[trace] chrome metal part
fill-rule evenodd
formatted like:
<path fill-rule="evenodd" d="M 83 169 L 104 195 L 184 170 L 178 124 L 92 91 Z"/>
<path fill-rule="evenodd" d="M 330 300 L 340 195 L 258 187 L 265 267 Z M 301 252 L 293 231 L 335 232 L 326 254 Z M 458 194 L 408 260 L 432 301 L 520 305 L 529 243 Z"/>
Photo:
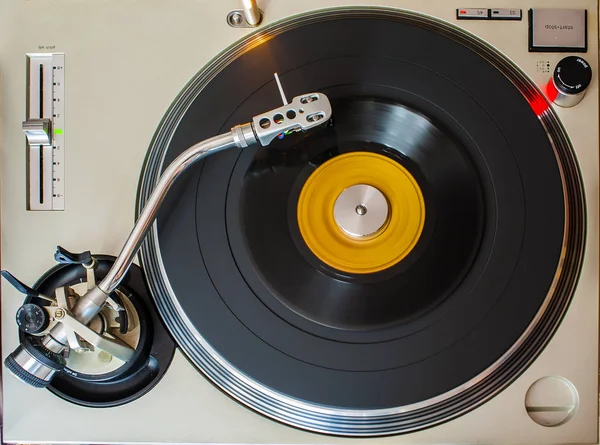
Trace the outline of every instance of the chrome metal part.
<path fill-rule="evenodd" d="M 95 347 L 100 349 L 126 362 L 134 355 L 135 350 L 130 347 L 123 342 L 115 338 L 111 340 L 98 334 L 87 326 L 80 322 L 67 312 L 59 308 L 53 308 L 49 307 L 48 309 L 51 314 L 54 312 L 54 316 L 68 329 L 65 330 L 74 332 Z M 58 314 L 59 311 L 63 311 L 60 317 Z"/>
<path fill-rule="evenodd" d="M 48 118 L 33 118 L 27 120 L 22 123 L 22 128 L 26 136 L 29 145 L 51 145 L 52 135 L 52 121 Z"/>
<path fill-rule="evenodd" d="M 247 20 L 244 14 L 244 10 L 232 10 L 227 16 L 227 22 L 231 27 L 236 28 L 254 28 L 259 25 L 251 25 Z M 261 18 L 261 22 L 262 20 L 263 12 L 260 10 Z"/>
<path fill-rule="evenodd" d="M 105 351 L 111 355 L 120 359 L 125 362 L 129 360 L 135 352 L 135 350 L 119 339 L 113 336 L 113 339 L 104 337 L 73 317 L 68 310 L 63 307 L 57 306 L 46 306 L 44 308 L 54 320 L 55 324 L 50 333 L 43 338 L 42 343 L 46 348 L 54 352 L 60 352 L 67 346 L 57 341 L 53 334 L 61 338 L 65 338 L 71 350 L 78 352 L 88 351 L 89 348 L 82 346 L 77 335 L 94 347 Z M 66 301 L 64 288 L 58 288 L 56 292 L 58 301 Z"/>
<path fill-rule="evenodd" d="M 232 131 L 228 133 L 216 136 L 196 144 L 185 151 L 174 160 L 164 172 L 155 188 L 153 195 L 147 202 L 126 242 L 110 270 L 97 288 L 106 295 L 110 294 L 119 284 L 132 263 L 147 232 L 153 224 L 156 214 L 168 191 L 178 176 L 191 165 L 204 157 L 235 146 L 235 141 Z"/>
<path fill-rule="evenodd" d="M 556 92 L 556 96 L 553 101 L 557 105 L 561 107 L 566 108 L 572 107 L 580 103 L 583 99 L 586 93 L 585 90 L 574 94 L 570 94 L 563 91 L 561 89 L 557 84 L 554 78 L 549 81 L 552 82 L 553 87 Z"/>
<path fill-rule="evenodd" d="M 244 19 L 243 14 L 239 11 L 232 11 L 228 16 L 228 22 L 231 26 L 235 26 L 236 27 L 242 24 Z"/>
<path fill-rule="evenodd" d="M 253 127 L 257 137 L 261 145 L 265 146 L 269 144 L 277 137 L 290 132 L 301 131 L 307 131 L 325 123 L 331 118 L 332 112 L 331 105 L 328 98 L 324 94 L 318 93 L 310 93 L 304 95 L 295 97 L 290 104 L 281 107 L 253 118 Z"/>
<path fill-rule="evenodd" d="M 104 292 L 96 286 L 95 288 L 88 292 L 76 303 L 71 312 L 81 322 L 85 324 L 89 323 L 94 316 L 100 311 L 107 300 L 108 294 Z"/>
<path fill-rule="evenodd" d="M 262 13 L 258 7 L 256 0 L 242 0 L 243 6 L 243 12 L 247 23 L 251 26 L 255 27 L 259 25 L 262 19 Z"/>
<path fill-rule="evenodd" d="M 231 11 L 227 16 L 227 22 L 230 26 L 238 28 L 255 28 L 261 24 L 263 16 L 263 12 L 258 7 L 256 0 L 242 0 L 243 5 L 243 9 L 235 10 Z"/>
<path fill-rule="evenodd" d="M 57 371 L 40 362 L 34 357 L 33 357 L 21 344 L 13 354 L 13 357 L 16 363 L 24 370 L 28 373 L 38 378 L 49 382 Z"/>
<path fill-rule="evenodd" d="M 139 315 L 129 296 L 117 289 L 114 293 L 118 294 L 123 304 L 124 309 L 127 313 L 127 332 L 124 334 L 120 332 L 120 312 L 114 310 L 109 304 L 105 305 L 100 313 L 89 322 L 88 327 L 98 334 L 109 339 L 117 338 L 131 348 L 138 350 L 141 332 Z M 124 365 L 124 361 L 86 342 L 90 346 L 88 351 L 68 355 L 68 368 L 75 372 L 90 375 L 100 375 L 115 371 Z M 76 293 L 85 293 L 86 283 L 79 283 L 71 287 Z"/>
<path fill-rule="evenodd" d="M 124 310 L 124 308 L 116 302 L 113 298 L 109 296 L 106 301 L 106 302 L 113 310 L 118 311 Z"/>
<path fill-rule="evenodd" d="M 239 125 L 232 128 L 232 134 L 237 147 L 244 148 L 257 142 L 256 136 L 253 129 L 251 124 L 246 124 L 242 125 Z"/>
<path fill-rule="evenodd" d="M 382 228 L 388 220 L 389 212 L 389 207 L 388 202 L 383 193 L 376 188 L 366 184 L 358 184 L 345 189 L 337 198 L 334 205 L 334 217 L 337 224 L 342 231 L 353 238 L 359 238 L 367 237 L 374 234 Z"/>
<path fill-rule="evenodd" d="M 95 273 L 95 269 L 97 266 L 97 260 L 93 259 L 91 264 L 83 264 L 83 266 L 86 270 L 86 277 L 87 289 L 88 291 L 94 288 L 96 284 Z"/>
<path fill-rule="evenodd" d="M 72 312 L 73 316 L 80 322 L 87 325 L 100 311 L 107 299 L 108 295 L 103 292 L 96 286 L 95 288 L 85 294 L 74 306 Z M 69 342 L 69 336 L 68 332 L 60 322 L 54 325 L 46 336 L 52 337 L 53 341 L 63 345 L 62 349 L 54 352 L 59 352 L 66 347 Z M 41 342 L 51 341 L 44 338 Z"/>
<path fill-rule="evenodd" d="M 83 264 L 83 266 L 86 270 L 86 279 L 87 291 L 92 290 L 96 285 L 95 270 L 98 264 L 96 259 L 92 258 L 92 262 L 89 264 Z M 124 308 L 120 305 L 109 295 L 106 299 L 106 303 L 115 311 L 120 311 Z"/>
<path fill-rule="evenodd" d="M 54 319 L 59 320 L 63 318 L 65 314 L 70 308 L 67 296 L 67 290 L 71 290 L 67 287 L 60 287 L 55 290 L 55 294 L 57 299 L 58 307 L 49 306 L 46 309 L 51 315 L 54 310 Z M 73 330 L 63 328 L 66 336 L 67 343 L 72 350 L 79 352 L 85 349 L 79 341 Z"/>
<path fill-rule="evenodd" d="M 42 340 L 42 345 L 52 352 L 60 352 L 67 346 L 59 342 L 50 335 L 46 335 Z"/>

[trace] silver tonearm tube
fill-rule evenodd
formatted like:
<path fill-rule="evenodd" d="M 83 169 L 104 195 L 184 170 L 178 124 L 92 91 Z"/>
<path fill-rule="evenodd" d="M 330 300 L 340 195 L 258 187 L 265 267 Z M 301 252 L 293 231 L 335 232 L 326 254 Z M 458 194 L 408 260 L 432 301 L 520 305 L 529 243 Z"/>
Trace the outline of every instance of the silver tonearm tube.
<path fill-rule="evenodd" d="M 210 155 L 229 148 L 245 148 L 258 142 L 263 146 L 269 145 L 274 139 L 294 132 L 307 131 L 328 122 L 332 113 L 330 102 L 326 96 L 320 93 L 312 93 L 295 97 L 291 103 L 254 117 L 251 123 L 235 126 L 228 132 L 197 143 L 180 154 L 163 172 L 116 260 L 103 280 L 81 297 L 72 310 L 71 324 L 76 321 L 86 326 L 99 313 L 111 294 L 119 285 L 129 269 L 142 243 L 155 220 L 157 212 L 170 188 L 183 171 L 196 162 Z M 36 381 L 40 387 L 45 382 L 49 382 L 60 369 L 30 346 L 21 344 L 11 355 L 11 365 L 9 369 L 22 380 L 27 382 Z M 60 354 L 68 345 L 68 332 L 63 323 L 57 323 L 43 338 L 41 344 L 51 353 Z"/>

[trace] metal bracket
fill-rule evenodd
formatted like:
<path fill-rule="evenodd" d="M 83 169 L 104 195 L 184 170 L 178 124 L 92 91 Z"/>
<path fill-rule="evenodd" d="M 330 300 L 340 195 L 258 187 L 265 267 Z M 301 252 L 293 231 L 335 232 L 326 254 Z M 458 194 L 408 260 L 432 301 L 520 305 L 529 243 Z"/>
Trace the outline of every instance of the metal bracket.
<path fill-rule="evenodd" d="M 44 308 L 56 322 L 63 314 L 70 311 L 70 307 L 68 303 L 67 295 L 67 291 L 75 293 L 68 286 L 56 288 L 55 293 L 58 305 L 59 306 L 49 306 Z M 89 349 L 81 345 L 74 331 L 70 329 L 66 329 L 65 332 L 70 349 L 79 352 L 87 351 Z"/>
<path fill-rule="evenodd" d="M 258 140 L 264 146 L 268 145 L 277 137 L 282 138 L 287 134 L 300 131 L 307 131 L 325 123 L 330 119 L 332 112 L 331 106 L 327 97 L 320 93 L 312 93 L 295 97 L 291 103 L 254 117 L 253 120 L 253 127 Z"/>
<path fill-rule="evenodd" d="M 77 352 L 85 352 L 91 350 L 87 347 L 83 345 L 77 335 L 91 345 L 104 350 L 114 356 L 120 358 L 119 354 L 127 356 L 128 352 L 123 353 L 123 348 L 128 346 L 117 342 L 117 346 L 108 343 L 112 341 L 101 336 L 83 324 L 78 321 L 70 315 L 70 308 L 68 300 L 69 294 L 76 294 L 74 290 L 67 286 L 55 289 L 58 306 L 46 306 L 43 308 L 47 311 L 54 322 L 52 326 L 60 321 L 64 325 L 67 339 L 70 349 Z M 110 304 L 116 312 L 124 309 L 111 298 Z M 89 271 L 93 274 L 93 267 L 88 267 L 88 279 L 90 278 Z M 117 354 L 112 353 L 116 348 Z M 107 351 L 106 347 L 110 348 Z"/>
<path fill-rule="evenodd" d="M 226 19 L 229 26 L 236 28 L 256 28 L 262 21 L 263 15 L 264 17 L 263 11 L 259 9 L 260 18 L 259 22 L 255 25 L 250 24 L 247 19 L 245 15 L 245 10 L 233 10 L 229 12 Z"/>
<path fill-rule="evenodd" d="M 130 360 L 135 353 L 135 350 L 117 338 L 109 339 L 100 335 L 82 323 L 77 320 L 67 311 L 58 307 L 50 306 L 45 308 L 55 320 L 62 323 L 64 328 L 69 332 L 75 333 L 95 347 L 100 349 L 126 362 Z"/>

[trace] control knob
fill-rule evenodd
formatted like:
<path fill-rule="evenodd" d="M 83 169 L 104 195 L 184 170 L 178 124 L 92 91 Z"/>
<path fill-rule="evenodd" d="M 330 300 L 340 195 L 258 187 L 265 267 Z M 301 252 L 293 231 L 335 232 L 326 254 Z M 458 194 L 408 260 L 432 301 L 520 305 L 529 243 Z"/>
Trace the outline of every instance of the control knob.
<path fill-rule="evenodd" d="M 21 306 L 16 313 L 16 321 L 19 328 L 24 332 L 30 334 L 38 334 L 44 331 L 49 326 L 49 318 L 45 310 L 36 304 L 28 303 Z"/>
<path fill-rule="evenodd" d="M 585 92 L 591 81 L 592 73 L 589 63 L 582 58 L 577 56 L 569 56 L 561 60 L 556 66 L 552 77 L 547 86 L 547 90 L 548 98 L 557 105 L 563 107 L 572 107 L 577 104 L 583 99 Z"/>

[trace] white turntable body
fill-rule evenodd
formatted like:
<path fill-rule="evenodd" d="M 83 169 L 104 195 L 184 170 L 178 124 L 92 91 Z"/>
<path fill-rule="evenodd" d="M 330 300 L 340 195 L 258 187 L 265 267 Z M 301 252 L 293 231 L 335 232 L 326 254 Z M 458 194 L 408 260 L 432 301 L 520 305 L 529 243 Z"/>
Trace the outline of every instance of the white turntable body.
<path fill-rule="evenodd" d="M 204 65 L 227 47 L 254 30 L 227 26 L 226 15 L 241 6 L 238 0 L 121 1 L 29 0 L 8 0 L 3 3 L 0 18 L 2 197 L 2 266 L 29 284 L 55 264 L 52 255 L 57 244 L 94 253 L 117 254 L 133 224 L 138 178 L 150 140 L 165 111 L 184 86 Z M 575 148 L 587 191 L 588 230 L 585 262 L 574 299 L 557 333 L 535 363 L 508 388 L 477 409 L 453 421 L 419 432 L 377 439 L 348 439 L 308 433 L 266 419 L 233 401 L 205 379 L 178 350 L 164 378 L 150 392 L 134 402 L 115 408 L 89 409 L 62 400 L 48 391 L 31 388 L 4 371 L 3 382 L 3 441 L 11 443 L 444 443 L 598 443 L 598 163 L 599 134 L 598 69 L 598 5 L 596 0 L 463 1 L 379 0 L 375 4 L 417 11 L 465 28 L 497 48 L 523 70 L 541 88 L 552 75 L 539 67 L 547 63 L 552 67 L 569 53 L 528 53 L 528 8 L 580 8 L 588 11 L 588 52 L 582 55 L 590 64 L 594 75 L 583 101 L 573 108 L 555 108 Z M 26 146 L 21 126 L 26 114 L 26 53 L 65 53 L 65 210 L 43 212 L 26 210 Z M 533 422 L 526 410 L 525 395 L 532 384 L 545 376 L 560 376 L 571 382 L 579 394 L 576 415 L 559 427 L 545 427 Z M 343 5 L 364 5 L 372 2 L 348 0 L 259 0 L 266 24 L 310 10 Z M 18 345 L 18 332 L 13 317 L 23 298 L 4 281 L 2 285 L 2 359 Z M 456 20 L 457 8 L 522 8 L 524 18 L 520 21 Z M 303 93 L 286 84 L 289 94 Z"/>

